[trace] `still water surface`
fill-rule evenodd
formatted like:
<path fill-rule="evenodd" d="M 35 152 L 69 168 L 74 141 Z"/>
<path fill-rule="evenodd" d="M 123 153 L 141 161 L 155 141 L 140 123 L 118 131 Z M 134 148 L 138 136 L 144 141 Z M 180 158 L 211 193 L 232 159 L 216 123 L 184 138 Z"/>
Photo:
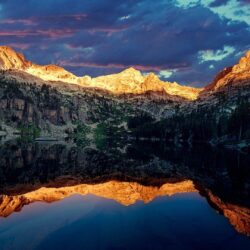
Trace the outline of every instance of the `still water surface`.
<path fill-rule="evenodd" d="M 249 155 L 231 152 L 226 152 L 205 147 L 200 147 L 189 149 L 166 147 L 158 144 L 150 145 L 143 144 L 112 148 L 100 149 L 79 148 L 71 145 L 42 145 L 31 143 L 12 142 L 0 146 L 0 175 L 1 179 L 0 188 L 0 249 L 40 249 L 85 249 L 89 250 L 102 249 L 185 249 L 250 249 L 250 215 L 249 196 L 250 190 Z"/>
<path fill-rule="evenodd" d="M 0 240 L 1 244 L 0 249 L 167 249 L 250 249 L 250 240 L 245 236 L 237 233 L 224 217 L 211 208 L 206 201 L 197 192 L 158 198 L 148 204 L 144 204 L 140 202 L 127 207 L 109 199 L 105 199 L 90 195 L 84 197 L 76 195 L 51 204 L 35 203 L 24 208 L 21 213 L 12 214 L 8 219 L 4 218 L 0 219 Z"/>

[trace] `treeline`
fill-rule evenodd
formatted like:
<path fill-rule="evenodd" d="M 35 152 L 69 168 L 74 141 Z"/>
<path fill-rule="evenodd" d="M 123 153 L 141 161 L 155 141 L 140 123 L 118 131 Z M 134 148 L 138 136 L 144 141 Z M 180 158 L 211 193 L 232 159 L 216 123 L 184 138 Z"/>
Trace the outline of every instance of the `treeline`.
<path fill-rule="evenodd" d="M 159 138 L 166 140 L 195 141 L 207 141 L 223 139 L 228 140 L 250 140 L 250 101 L 241 101 L 234 110 L 234 111 L 229 114 L 225 112 L 220 112 L 215 108 L 197 110 L 187 114 L 178 114 L 170 118 L 159 121 L 154 121 L 146 116 L 137 117 L 128 121 L 128 127 L 131 131 L 131 133 L 134 137 Z"/>

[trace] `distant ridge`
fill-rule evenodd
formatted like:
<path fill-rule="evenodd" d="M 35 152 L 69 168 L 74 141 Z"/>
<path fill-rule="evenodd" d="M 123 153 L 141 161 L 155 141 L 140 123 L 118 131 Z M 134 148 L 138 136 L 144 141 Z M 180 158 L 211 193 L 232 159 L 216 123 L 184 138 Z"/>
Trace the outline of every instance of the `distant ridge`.
<path fill-rule="evenodd" d="M 46 81 L 61 82 L 79 85 L 84 87 L 101 89 L 116 94 L 143 94 L 150 91 L 180 97 L 189 100 L 196 100 L 201 94 L 214 92 L 230 84 L 239 85 L 243 84 L 248 84 L 248 79 L 250 79 L 250 50 L 240 59 L 239 63 L 231 67 L 228 67 L 221 71 L 214 79 L 214 81 L 204 88 L 197 88 L 180 85 L 174 81 L 174 83 L 161 81 L 157 75 L 151 72 L 144 77 L 141 72 L 131 67 L 126 69 L 119 73 L 92 78 L 89 76 L 78 77 L 65 69 L 56 65 L 47 65 L 41 66 L 27 60 L 23 54 L 17 52 L 10 47 L 6 46 L 0 46 L 0 70 L 15 70 L 22 71 Z"/>
<path fill-rule="evenodd" d="M 78 77 L 61 67 L 54 65 L 49 65 L 41 66 L 33 63 L 25 59 L 25 57 L 20 53 L 18 53 L 11 48 L 6 46 L 0 46 L 0 69 L 5 70 L 16 70 L 23 71 L 29 74 L 40 78 L 46 81 L 55 81 L 64 82 L 72 84 L 77 84 L 83 86 L 107 90 L 115 94 L 142 94 L 148 91 L 153 91 L 165 93 L 171 95 L 182 97 L 189 100 L 193 100 L 197 98 L 202 89 L 185 86 L 180 85 L 176 83 L 166 82 L 161 81 L 158 76 L 152 73 L 145 76 L 142 75 L 141 72 L 133 68 L 129 68 L 117 74 L 114 74 L 92 78 L 89 76 Z"/>

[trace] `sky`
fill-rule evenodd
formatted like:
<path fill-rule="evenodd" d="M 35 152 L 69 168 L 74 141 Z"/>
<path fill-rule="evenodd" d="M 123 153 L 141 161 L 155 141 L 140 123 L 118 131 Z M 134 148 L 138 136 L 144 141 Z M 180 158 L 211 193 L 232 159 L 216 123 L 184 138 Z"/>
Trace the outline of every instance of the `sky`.
<path fill-rule="evenodd" d="M 199 87 L 208 84 L 219 71 L 228 66 L 235 64 L 244 53 L 250 49 L 250 0 L 134 0 L 15 0 L 0 0 L 0 45 L 8 45 L 21 52 L 30 60 L 39 64 L 57 64 L 80 76 L 85 75 L 95 76 L 119 72 L 128 67 L 133 67 L 145 73 L 154 72 L 164 81 L 175 81 L 181 84 Z"/>

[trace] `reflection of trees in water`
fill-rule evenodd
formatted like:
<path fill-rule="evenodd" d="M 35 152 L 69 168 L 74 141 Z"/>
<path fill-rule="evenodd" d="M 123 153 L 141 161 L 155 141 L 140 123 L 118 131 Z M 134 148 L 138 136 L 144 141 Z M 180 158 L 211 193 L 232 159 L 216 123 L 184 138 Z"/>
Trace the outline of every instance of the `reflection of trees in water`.
<path fill-rule="evenodd" d="M 37 196 L 39 200 L 52 201 L 58 194 L 60 199 L 72 193 L 83 193 L 87 190 L 93 190 L 107 196 L 107 188 L 101 190 L 108 185 L 115 186 L 115 191 L 108 188 L 110 195 L 117 195 L 116 191 L 125 185 L 125 190 L 121 189 L 118 193 L 122 194 L 134 185 L 132 191 L 142 195 L 142 192 L 148 198 L 150 193 L 146 190 L 154 190 L 153 196 L 162 193 L 162 188 L 169 184 L 177 187 L 186 180 L 190 180 L 211 205 L 224 214 L 238 231 L 246 234 L 250 234 L 250 198 L 250 176 L 249 169 L 250 157 L 239 152 L 220 150 L 204 145 L 197 145 L 191 148 L 176 147 L 156 142 L 150 142 L 146 141 L 125 143 L 117 140 L 104 140 L 102 147 L 95 148 L 85 147 L 78 147 L 71 143 L 55 144 L 45 144 L 14 141 L 6 143 L 0 147 L 0 191 L 5 195 L 0 196 L 0 204 L 3 214 L 10 214 L 24 205 L 36 201 Z M 127 193 L 124 198 L 121 194 L 118 198 L 127 202 L 131 202 L 130 197 Z M 46 187 L 42 194 L 39 187 Z M 99 184 L 100 190 L 96 190 Z"/>
<path fill-rule="evenodd" d="M 250 175 L 248 167 L 250 164 L 250 157 L 234 151 L 228 151 L 215 149 L 205 145 L 197 145 L 191 148 L 185 147 L 175 147 L 171 145 L 162 144 L 158 142 L 150 142 L 146 141 L 125 143 L 121 141 L 111 140 L 105 140 L 102 149 L 77 147 L 72 144 L 50 144 L 24 143 L 20 141 L 14 141 L 6 143 L 0 147 L 0 167 L 1 189 L 7 193 L 10 186 L 33 184 L 36 186 L 44 186 L 49 183 L 52 185 L 60 185 L 55 181 L 66 176 L 70 179 L 73 179 L 75 183 L 99 183 L 110 180 L 133 181 L 146 185 L 158 186 L 168 182 L 174 182 L 188 179 L 193 180 L 196 185 L 201 189 L 209 189 L 224 199 L 249 206 L 250 201 L 249 197 Z"/>

